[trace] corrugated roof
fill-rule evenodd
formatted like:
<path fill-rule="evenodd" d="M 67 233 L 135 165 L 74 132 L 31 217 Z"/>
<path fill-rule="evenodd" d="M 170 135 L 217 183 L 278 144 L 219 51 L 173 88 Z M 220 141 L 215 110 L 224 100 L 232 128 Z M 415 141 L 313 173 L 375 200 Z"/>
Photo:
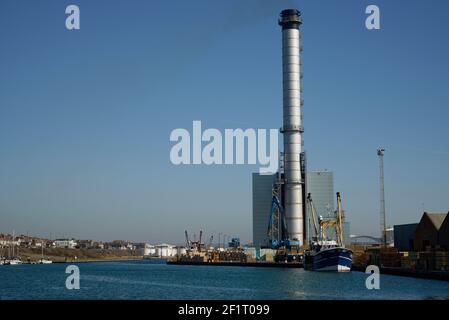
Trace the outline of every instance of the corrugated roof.
<path fill-rule="evenodd" d="M 430 220 L 437 230 L 439 230 L 445 219 L 447 215 L 447 213 L 433 213 L 425 212 L 424 214 L 428 216 Z"/>

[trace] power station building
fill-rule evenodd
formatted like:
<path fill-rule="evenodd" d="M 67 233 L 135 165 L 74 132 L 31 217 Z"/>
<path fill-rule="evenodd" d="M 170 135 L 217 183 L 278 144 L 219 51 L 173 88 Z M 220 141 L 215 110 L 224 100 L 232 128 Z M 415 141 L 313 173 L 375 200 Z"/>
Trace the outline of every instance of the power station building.
<path fill-rule="evenodd" d="M 307 193 L 311 193 L 312 198 L 318 215 L 322 215 L 324 217 L 330 217 L 334 215 L 335 204 L 334 181 L 333 176 L 333 172 L 327 171 L 312 171 L 307 173 L 306 181 L 307 181 L 306 185 Z"/>
<path fill-rule="evenodd" d="M 311 194 L 317 214 L 325 219 L 328 218 L 334 218 L 336 213 L 335 212 L 336 207 L 335 202 L 334 181 L 333 172 L 325 170 L 321 171 L 308 171 L 306 177 L 306 192 Z M 345 244 L 350 244 L 350 224 L 348 221 L 344 221 L 342 226 L 343 232 L 343 240 Z M 307 219 L 306 230 L 307 238 L 310 242 L 312 234 L 310 233 L 311 228 L 310 215 L 308 215 Z M 335 240 L 335 236 L 333 230 L 327 230 L 327 235 L 331 238 Z"/>
<path fill-rule="evenodd" d="M 253 173 L 252 178 L 252 200 L 253 222 L 253 245 L 256 247 L 265 247 L 269 246 L 269 242 L 267 234 L 268 222 L 271 207 L 272 197 L 272 192 L 273 184 L 275 183 L 277 175 L 275 174 L 262 175 L 258 173 Z"/>

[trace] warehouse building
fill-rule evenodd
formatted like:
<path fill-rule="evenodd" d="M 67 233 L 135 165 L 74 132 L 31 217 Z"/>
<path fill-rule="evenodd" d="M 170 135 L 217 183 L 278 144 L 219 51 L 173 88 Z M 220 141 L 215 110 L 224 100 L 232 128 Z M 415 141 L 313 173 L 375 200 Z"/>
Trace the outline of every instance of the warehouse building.
<path fill-rule="evenodd" d="M 395 225 L 394 228 L 394 247 L 400 251 L 413 251 L 414 247 L 414 235 L 418 225 L 418 223 L 410 223 L 412 224 Z"/>
<path fill-rule="evenodd" d="M 448 215 L 447 213 L 432 213 L 424 212 L 424 213 L 415 231 L 414 236 L 414 240 L 413 242 L 415 251 L 425 251 L 431 249 L 438 249 L 440 246 L 440 242 L 445 242 L 448 236 L 447 231 L 443 231 L 447 234 L 443 234 L 440 230 L 444 222 Z M 447 230 L 446 225 L 445 228 Z"/>

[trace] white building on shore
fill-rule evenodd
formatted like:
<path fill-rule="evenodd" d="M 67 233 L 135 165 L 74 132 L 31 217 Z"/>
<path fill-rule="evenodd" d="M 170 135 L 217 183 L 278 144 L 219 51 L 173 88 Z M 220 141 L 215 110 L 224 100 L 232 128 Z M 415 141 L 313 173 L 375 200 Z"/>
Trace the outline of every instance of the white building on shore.
<path fill-rule="evenodd" d="M 55 247 L 60 248 L 67 248 L 72 249 L 76 247 L 77 245 L 77 244 L 74 239 L 58 239 L 54 240 Z"/>

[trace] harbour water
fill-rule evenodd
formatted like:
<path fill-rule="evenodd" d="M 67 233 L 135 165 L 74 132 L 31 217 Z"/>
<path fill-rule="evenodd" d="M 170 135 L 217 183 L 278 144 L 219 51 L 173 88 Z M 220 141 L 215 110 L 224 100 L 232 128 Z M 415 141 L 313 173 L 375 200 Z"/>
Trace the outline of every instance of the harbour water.
<path fill-rule="evenodd" d="M 13 299 L 179 299 L 340 299 L 449 299 L 449 282 L 385 275 L 380 275 L 380 290 L 366 290 L 365 282 L 368 275 L 360 272 L 340 273 L 319 273 L 306 271 L 302 269 L 292 269 L 236 267 L 186 266 L 167 265 L 162 261 L 147 261 L 142 261 L 82 263 L 78 264 L 80 272 L 80 290 L 68 290 L 65 285 L 67 275 L 64 271 L 69 264 L 0 266 L 0 299 L 8 300 Z"/>

